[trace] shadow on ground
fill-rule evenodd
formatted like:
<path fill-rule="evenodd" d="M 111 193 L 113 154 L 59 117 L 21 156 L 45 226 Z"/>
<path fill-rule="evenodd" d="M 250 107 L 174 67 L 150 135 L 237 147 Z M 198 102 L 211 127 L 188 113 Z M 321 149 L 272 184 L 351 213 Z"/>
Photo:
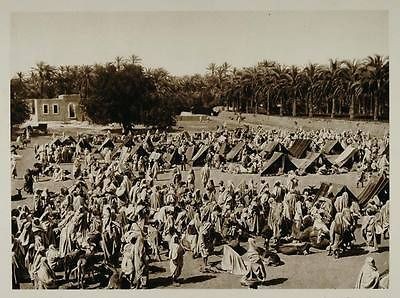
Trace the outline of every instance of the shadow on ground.
<path fill-rule="evenodd" d="M 262 285 L 265 286 L 269 286 L 278 285 L 283 283 L 289 279 L 287 278 L 276 278 L 269 280 L 265 281 Z"/>
<path fill-rule="evenodd" d="M 149 272 L 154 273 L 161 273 L 166 272 L 166 269 L 158 266 L 153 265 L 149 265 Z"/>
<path fill-rule="evenodd" d="M 180 282 L 183 284 L 196 283 L 198 283 L 203 282 L 217 277 L 214 275 L 197 275 L 199 276 L 194 276 L 187 278 Z"/>

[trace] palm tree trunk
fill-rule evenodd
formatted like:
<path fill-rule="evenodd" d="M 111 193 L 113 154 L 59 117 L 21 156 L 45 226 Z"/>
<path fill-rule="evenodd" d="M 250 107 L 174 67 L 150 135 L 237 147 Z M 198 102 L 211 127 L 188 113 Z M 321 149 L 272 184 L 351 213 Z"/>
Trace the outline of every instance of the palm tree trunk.
<path fill-rule="evenodd" d="M 360 98 L 359 96 L 359 100 L 358 107 L 359 107 L 358 112 L 359 115 L 363 115 L 363 101 L 364 99 L 362 95 Z"/>
<path fill-rule="evenodd" d="M 339 98 L 339 108 L 338 115 L 342 115 L 342 103 L 343 99 L 341 98 Z"/>
<path fill-rule="evenodd" d="M 332 100 L 331 114 L 331 118 L 334 118 L 335 116 L 335 112 L 336 106 L 335 107 L 336 100 L 335 102 L 335 98 L 333 95 Z"/>
<path fill-rule="evenodd" d="M 283 114 L 283 107 L 284 109 L 283 104 L 283 97 L 281 97 L 280 102 L 280 115 L 282 118 Z"/>
<path fill-rule="evenodd" d="M 350 116 L 350 120 L 353 120 L 355 115 L 355 110 L 354 112 L 355 106 L 355 99 L 353 95 L 352 94 L 351 99 L 349 112 Z"/>
<path fill-rule="evenodd" d="M 378 97 L 376 96 L 374 96 L 374 109 L 373 120 L 376 121 L 378 120 L 378 109 L 379 111 L 378 102 Z"/>
<path fill-rule="evenodd" d="M 308 115 L 309 108 L 308 103 L 308 95 L 305 99 L 305 102 L 303 98 L 303 100 L 305 103 L 305 115 Z"/>
<path fill-rule="evenodd" d="M 314 96 L 310 95 L 309 97 L 308 110 L 309 113 L 308 114 L 311 119 L 313 116 L 313 99 L 312 97 Z"/>
<path fill-rule="evenodd" d="M 256 96 L 255 99 L 255 114 L 258 114 L 258 101 Z"/>
<path fill-rule="evenodd" d="M 267 94 L 266 110 L 267 115 L 270 115 L 270 97 L 269 90 Z"/>
<path fill-rule="evenodd" d="M 363 116 L 366 116 L 367 115 L 366 108 L 367 99 L 366 96 L 363 96 L 362 106 L 362 110 Z"/>
<path fill-rule="evenodd" d="M 325 97 L 326 107 L 326 115 L 330 114 L 329 113 L 329 102 L 327 97 Z"/>
<path fill-rule="evenodd" d="M 370 94 L 369 101 L 369 116 L 372 117 L 373 117 L 374 113 L 374 99 L 373 94 Z"/>
<path fill-rule="evenodd" d="M 45 98 L 42 96 L 44 96 L 43 92 L 44 94 L 44 85 L 43 81 L 41 81 L 40 86 L 40 98 Z"/>
<path fill-rule="evenodd" d="M 292 104 L 292 116 L 295 117 L 296 117 L 296 98 L 294 98 Z"/>

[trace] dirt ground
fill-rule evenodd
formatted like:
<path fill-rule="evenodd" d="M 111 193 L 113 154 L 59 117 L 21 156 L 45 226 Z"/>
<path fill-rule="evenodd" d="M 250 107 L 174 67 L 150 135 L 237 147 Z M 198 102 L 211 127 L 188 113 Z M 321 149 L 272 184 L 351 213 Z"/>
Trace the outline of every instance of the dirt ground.
<path fill-rule="evenodd" d="M 267 267 L 268 282 L 259 288 L 301 288 L 316 289 L 331 288 L 335 289 L 344 288 L 353 288 L 359 272 L 367 255 L 364 251 L 357 252 L 356 255 L 341 258 L 337 260 L 327 256 L 325 251 L 319 251 L 315 249 L 311 249 L 312 254 L 304 256 L 288 256 L 279 254 L 285 265 L 277 267 Z M 199 269 L 201 264 L 201 259 L 192 259 L 191 253 L 186 253 L 184 260 L 184 265 L 181 277 L 181 288 L 240 288 L 240 276 L 222 272 L 214 273 L 201 273 Z M 27 167 L 32 167 L 34 162 L 33 153 L 33 144 L 41 144 L 49 141 L 52 136 L 42 136 L 34 138 L 27 148 L 18 152 L 22 157 L 17 163 L 17 169 L 18 177 L 11 181 L 13 194 L 16 187 L 20 188 L 23 184 L 23 175 Z M 339 175 L 327 176 L 309 175 L 299 178 L 301 188 L 307 185 L 318 185 L 326 181 L 347 185 L 354 194 L 358 195 L 361 190 L 355 186 L 355 173 L 350 173 Z M 168 262 L 165 255 L 162 255 L 163 262 L 151 263 L 149 282 L 150 288 L 157 288 L 174 287 L 166 282 L 169 272 Z M 210 177 L 217 183 L 222 179 L 226 181 L 231 180 L 236 184 L 244 180 L 252 179 L 258 183 L 260 179 L 259 175 L 242 174 L 238 175 L 223 173 L 213 170 Z M 389 241 L 384 241 L 380 246 L 380 251 L 371 254 L 375 259 L 378 270 L 382 272 L 389 268 Z M 51 191 L 57 191 L 63 186 L 68 186 L 72 184 L 72 180 L 54 183 L 50 178 L 41 177 L 39 182 L 35 184 L 35 188 L 47 188 Z M 178 125 L 190 131 L 206 129 L 214 129 L 221 122 L 212 120 L 204 123 L 178 123 Z M 210 258 L 210 262 L 218 266 L 222 256 L 222 247 L 216 247 L 216 254 Z M 11 202 L 11 209 L 23 204 L 32 205 L 32 198 L 23 193 L 24 200 L 17 202 Z M 168 183 L 171 178 L 171 172 L 159 174 L 159 183 Z M 283 177 L 269 177 L 264 179 L 271 185 L 277 179 L 285 182 Z M 362 241 L 359 229 L 356 234 L 356 243 L 361 245 Z M 198 167 L 195 171 L 197 183 L 200 179 Z M 63 167 L 70 170 L 73 165 L 64 163 Z M 24 284 L 22 288 L 31 288 L 31 284 Z M 235 123 L 228 123 L 228 127 L 234 127 Z M 187 173 L 183 171 L 184 180 Z M 97 285 L 93 284 L 88 287 L 94 287 Z M 55 131 L 60 134 L 59 128 Z"/>

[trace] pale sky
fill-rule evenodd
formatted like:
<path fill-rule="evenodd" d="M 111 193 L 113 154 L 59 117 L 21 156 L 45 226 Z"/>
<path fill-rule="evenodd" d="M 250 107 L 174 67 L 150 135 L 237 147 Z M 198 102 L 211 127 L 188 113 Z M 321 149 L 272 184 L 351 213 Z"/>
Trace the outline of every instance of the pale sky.
<path fill-rule="evenodd" d="M 19 71 L 26 72 L 38 61 L 44 61 L 52 65 L 92 64 L 113 61 L 116 56 L 138 55 L 145 67 L 163 67 L 173 74 L 180 75 L 185 74 L 204 73 L 208 64 L 212 62 L 220 64 L 226 61 L 236 67 L 251 66 L 264 59 L 274 60 L 283 64 L 292 64 L 303 65 L 309 62 L 328 63 L 329 58 L 360 59 L 372 54 L 388 55 L 388 13 L 383 11 L 295 11 L 291 12 L 274 11 L 270 12 L 117 12 L 100 13 L 23 13 L 13 14 L 11 28 L 11 68 L 12 75 Z"/>

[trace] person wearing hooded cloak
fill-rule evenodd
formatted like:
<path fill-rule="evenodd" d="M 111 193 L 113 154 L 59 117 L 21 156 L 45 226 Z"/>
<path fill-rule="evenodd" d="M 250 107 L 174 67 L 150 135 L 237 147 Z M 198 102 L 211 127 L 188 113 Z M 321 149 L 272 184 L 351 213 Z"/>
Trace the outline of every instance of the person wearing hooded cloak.
<path fill-rule="evenodd" d="M 135 242 L 134 247 L 134 265 L 135 273 L 134 284 L 136 289 L 141 289 L 147 286 L 148 276 L 148 259 L 146 251 L 145 243 L 144 238 L 140 235 L 138 235 Z"/>
<path fill-rule="evenodd" d="M 122 255 L 121 268 L 121 273 L 122 273 L 126 276 L 127 276 L 131 284 L 133 283 L 135 274 L 134 262 L 134 258 L 135 242 L 136 240 L 132 232 L 126 239 L 126 243 L 123 249 Z"/>
<path fill-rule="evenodd" d="M 24 176 L 24 190 L 29 194 L 33 194 L 33 186 L 34 182 L 32 174 L 30 170 L 28 169 L 27 168 L 26 173 Z"/>
<path fill-rule="evenodd" d="M 256 245 L 254 238 L 248 238 L 248 249 L 246 255 L 248 259 L 247 266 L 247 271 L 241 280 L 241 283 L 245 285 L 250 285 L 258 282 L 262 282 L 266 280 L 266 271 L 264 263 L 259 250 Z"/>
<path fill-rule="evenodd" d="M 379 283 L 379 273 L 375 265 L 375 260 L 371 257 L 367 257 L 363 266 L 361 269 L 356 282 L 355 287 L 357 289 L 372 289 L 377 288 L 377 287 Z"/>
<path fill-rule="evenodd" d="M 200 249 L 200 253 L 202 257 L 203 261 L 204 269 L 205 271 L 209 267 L 208 263 L 208 259 L 210 255 L 213 251 L 214 250 L 213 243 L 211 236 L 211 228 L 212 226 L 210 222 L 206 222 L 200 227 L 198 243 Z"/>
<path fill-rule="evenodd" d="M 346 239 L 346 233 L 348 234 L 352 227 L 352 219 L 350 209 L 346 208 L 343 211 L 336 214 L 335 218 L 331 224 L 330 229 L 330 242 L 331 242 L 329 254 L 333 252 L 336 259 L 340 256 L 340 248 L 346 244 L 345 242 L 349 239 Z"/>
<path fill-rule="evenodd" d="M 205 188 L 210 177 L 210 169 L 208 165 L 208 163 L 207 162 L 201 170 L 201 180 L 204 188 Z"/>
<path fill-rule="evenodd" d="M 180 244 L 178 236 L 175 234 L 171 239 L 169 255 L 169 261 L 170 259 L 169 265 L 171 277 L 173 283 L 177 283 L 178 278 L 181 274 L 183 266 L 183 257 L 185 252 L 181 244 Z"/>
<path fill-rule="evenodd" d="M 61 230 L 60 234 L 59 245 L 60 257 L 63 257 L 73 250 L 74 231 L 75 225 L 74 221 L 72 219 L 74 215 L 74 211 L 69 211 L 65 216 L 60 222 L 57 227 Z"/>
<path fill-rule="evenodd" d="M 56 288 L 56 277 L 54 272 L 50 267 L 47 261 L 47 257 L 42 256 L 40 259 L 40 263 L 36 272 L 36 288 L 39 289 L 51 289 Z"/>

